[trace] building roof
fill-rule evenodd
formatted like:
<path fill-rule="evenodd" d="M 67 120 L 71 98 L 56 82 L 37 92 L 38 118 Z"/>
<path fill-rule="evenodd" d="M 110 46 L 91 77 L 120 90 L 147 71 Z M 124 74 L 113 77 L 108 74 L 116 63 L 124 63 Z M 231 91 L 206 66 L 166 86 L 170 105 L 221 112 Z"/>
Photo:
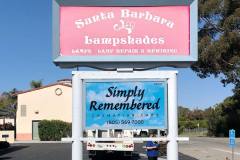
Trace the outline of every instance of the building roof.
<path fill-rule="evenodd" d="M 68 82 L 68 84 L 62 82 L 59 82 L 55 83 L 43 86 L 38 88 L 34 88 L 29 90 L 23 91 L 18 92 L 17 95 L 26 93 L 34 91 L 39 90 L 50 87 L 58 85 L 60 85 L 68 87 L 72 87 L 72 84 L 71 86 Z"/>

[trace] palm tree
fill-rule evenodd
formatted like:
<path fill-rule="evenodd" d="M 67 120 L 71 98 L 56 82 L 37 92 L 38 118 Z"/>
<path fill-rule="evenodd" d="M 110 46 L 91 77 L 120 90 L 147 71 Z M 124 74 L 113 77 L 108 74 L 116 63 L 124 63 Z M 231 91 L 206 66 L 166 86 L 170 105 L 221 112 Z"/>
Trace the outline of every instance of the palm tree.
<path fill-rule="evenodd" d="M 42 87 L 42 80 L 32 80 L 30 83 L 31 88 L 33 89 Z"/>

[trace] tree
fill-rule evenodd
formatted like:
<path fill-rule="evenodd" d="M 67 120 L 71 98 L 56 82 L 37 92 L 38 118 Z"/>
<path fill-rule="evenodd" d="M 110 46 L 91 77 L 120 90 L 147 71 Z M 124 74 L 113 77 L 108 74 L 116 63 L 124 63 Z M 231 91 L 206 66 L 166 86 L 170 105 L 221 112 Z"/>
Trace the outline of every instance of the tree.
<path fill-rule="evenodd" d="M 11 104 L 13 105 L 10 105 L 0 109 L 0 117 L 15 118 L 16 110 L 16 104 Z"/>
<path fill-rule="evenodd" d="M 220 105 L 223 109 L 222 117 L 224 117 L 226 129 L 225 127 L 224 134 L 226 136 L 228 136 L 228 131 L 231 129 L 235 129 L 237 133 L 235 134 L 238 136 L 240 136 L 240 107 L 240 103 L 239 99 L 237 99 L 233 96 L 234 97 L 229 97 L 225 99 L 223 103 Z"/>
<path fill-rule="evenodd" d="M 186 129 L 204 128 L 208 128 L 207 117 L 206 115 L 208 115 L 208 110 L 203 110 L 197 109 L 191 110 L 187 108 L 180 106 L 178 108 L 179 127 L 179 134 L 183 132 L 185 128 Z"/>
<path fill-rule="evenodd" d="M 30 85 L 32 89 L 37 88 L 43 87 L 42 86 L 42 80 L 32 80 L 30 83 Z"/>
<path fill-rule="evenodd" d="M 230 84 L 234 84 L 234 95 L 224 100 L 224 102 L 218 105 L 213 108 L 208 109 L 207 113 L 208 121 L 208 129 L 210 135 L 220 136 L 222 135 L 227 136 L 229 128 L 233 128 L 240 132 L 240 117 L 240 49 L 240 0 L 199 0 L 199 39 L 198 43 L 199 49 L 199 60 L 194 64 L 191 67 L 197 74 L 200 78 L 204 78 L 208 77 L 212 75 L 216 77 L 220 77 L 221 81 L 224 85 Z"/>
<path fill-rule="evenodd" d="M 180 106 L 178 107 L 179 121 L 186 121 L 188 118 L 188 116 L 191 111 L 187 108 Z"/>
<path fill-rule="evenodd" d="M 226 128 L 224 126 L 224 120 L 222 116 L 222 108 L 218 106 L 213 107 L 215 108 L 211 108 L 207 111 L 209 112 L 208 115 L 208 135 L 211 136 L 219 136 L 223 135 L 224 129 L 222 128 Z"/>
<path fill-rule="evenodd" d="M 193 111 L 189 113 L 188 118 L 191 120 L 203 120 L 204 118 L 204 111 L 199 109 L 197 109 L 193 110 Z"/>
<path fill-rule="evenodd" d="M 199 0 L 199 46 L 199 59 L 191 68 L 197 73 L 199 77 L 204 78 L 214 75 L 216 77 L 221 77 L 221 82 L 225 85 L 230 84 L 230 83 L 235 85 L 235 93 L 240 94 L 240 0 Z"/>
<path fill-rule="evenodd" d="M 3 92 L 0 96 L 0 109 L 3 108 L 4 108 L 15 105 L 17 101 L 17 94 L 18 90 L 15 88 L 10 91 L 8 92 Z"/>
<path fill-rule="evenodd" d="M 5 127 L 5 118 L 14 118 L 14 124 L 16 124 L 16 118 L 17 102 L 17 94 L 18 90 L 15 88 L 10 91 L 8 92 L 3 92 L 0 96 L 0 118 L 4 119 L 3 120 L 3 124 Z M 16 131 L 14 133 L 15 135 L 14 136 L 16 137 Z M 16 129 L 15 127 L 14 129 Z"/>
<path fill-rule="evenodd" d="M 214 136 L 228 136 L 228 131 L 231 129 L 235 129 L 236 131 L 236 136 L 240 136 L 240 101 L 234 96 L 226 98 L 222 103 L 221 103 L 217 105 L 213 108 L 210 108 L 208 116 L 208 127 L 209 135 Z"/>

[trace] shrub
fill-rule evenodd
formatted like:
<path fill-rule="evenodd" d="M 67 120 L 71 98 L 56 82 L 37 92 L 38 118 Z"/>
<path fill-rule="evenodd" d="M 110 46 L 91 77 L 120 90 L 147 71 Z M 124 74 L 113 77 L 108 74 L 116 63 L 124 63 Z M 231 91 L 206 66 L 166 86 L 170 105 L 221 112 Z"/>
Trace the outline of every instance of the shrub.
<path fill-rule="evenodd" d="M 71 123 L 64 122 L 59 120 L 50 120 L 52 121 L 46 120 L 44 120 L 39 123 L 39 136 L 41 141 L 59 141 L 64 137 L 70 137 L 71 135 Z"/>
<path fill-rule="evenodd" d="M 16 128 L 11 124 L 13 123 L 6 123 L 4 124 L 0 124 L 0 130 L 13 130 Z"/>
<path fill-rule="evenodd" d="M 178 134 L 182 134 L 184 130 L 184 126 L 180 126 L 178 129 Z"/>

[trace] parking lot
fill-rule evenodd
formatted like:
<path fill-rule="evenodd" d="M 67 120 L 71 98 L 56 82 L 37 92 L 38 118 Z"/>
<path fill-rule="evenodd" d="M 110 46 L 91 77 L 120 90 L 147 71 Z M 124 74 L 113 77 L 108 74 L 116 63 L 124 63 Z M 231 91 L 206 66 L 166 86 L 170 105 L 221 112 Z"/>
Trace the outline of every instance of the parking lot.
<path fill-rule="evenodd" d="M 17 144 L 13 144 L 10 148 L 3 150 L 0 151 L 0 160 L 71 160 L 71 144 L 63 143 L 46 143 L 42 144 L 38 143 L 21 143 Z M 135 151 L 132 158 L 134 160 L 146 160 L 147 158 L 144 149 L 142 149 L 143 144 L 135 144 Z M 110 160 L 120 160 L 124 159 L 121 157 L 117 157 L 113 154 L 109 153 L 107 157 L 105 154 L 104 158 L 105 160 L 109 159 Z M 86 150 L 84 150 L 84 160 L 89 160 L 88 155 Z"/>
<path fill-rule="evenodd" d="M 65 143 L 42 143 L 44 144 L 36 143 L 19 143 L 17 144 L 13 144 L 9 149 L 0 150 L 0 160 L 71 160 L 71 144 Z M 205 138 L 199 137 L 201 138 L 190 138 L 190 143 L 183 143 L 179 144 L 179 160 L 225 160 L 226 157 L 231 158 L 231 150 L 228 146 L 228 138 Z M 135 150 L 132 160 L 146 160 L 147 157 L 143 148 L 141 147 L 145 144 L 139 143 L 135 144 Z M 122 157 L 116 157 L 113 153 L 108 156 L 104 156 L 104 160 L 122 160 Z M 234 152 L 235 159 L 240 159 L 240 151 L 238 148 L 239 144 L 239 140 L 237 138 L 237 148 L 235 148 L 235 154 Z M 89 160 L 86 150 L 84 150 L 84 160 Z M 161 157 L 160 160 L 166 159 L 166 157 Z M 103 158 L 98 158 L 101 159 Z"/>

